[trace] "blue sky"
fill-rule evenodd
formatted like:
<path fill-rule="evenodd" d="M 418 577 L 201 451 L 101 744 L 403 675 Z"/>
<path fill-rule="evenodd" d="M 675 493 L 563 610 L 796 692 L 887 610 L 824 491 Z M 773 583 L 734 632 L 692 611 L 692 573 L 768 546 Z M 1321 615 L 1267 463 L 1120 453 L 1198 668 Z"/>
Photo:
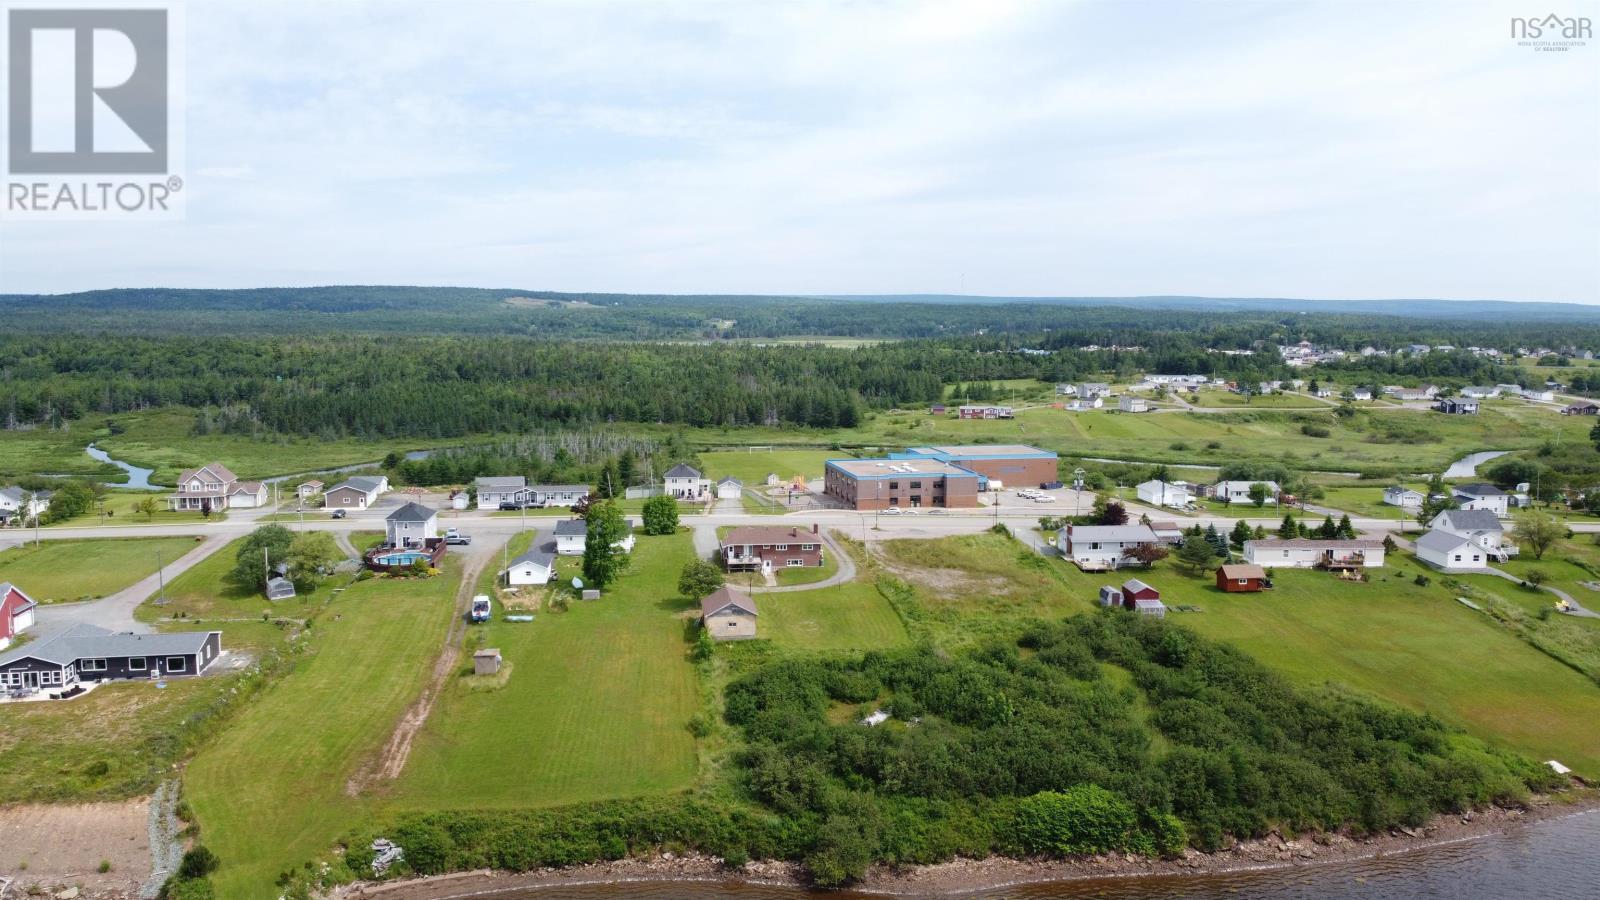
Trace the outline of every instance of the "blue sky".
<path fill-rule="evenodd" d="M 660 3 L 402 2 L 241 3 L 205 0 L 187 7 L 187 220 L 160 225 L 0 223 L 0 290 L 53 292 L 120 286 L 230 287 L 343 283 L 448 284 L 584 291 L 1423 297 L 1600 301 L 1600 41 L 1567 53 L 1536 53 L 1509 39 L 1509 17 L 1551 11 L 1522 2 L 1039 2 Z M 1558 0 L 1558 13 L 1600 18 L 1595 0 Z"/>

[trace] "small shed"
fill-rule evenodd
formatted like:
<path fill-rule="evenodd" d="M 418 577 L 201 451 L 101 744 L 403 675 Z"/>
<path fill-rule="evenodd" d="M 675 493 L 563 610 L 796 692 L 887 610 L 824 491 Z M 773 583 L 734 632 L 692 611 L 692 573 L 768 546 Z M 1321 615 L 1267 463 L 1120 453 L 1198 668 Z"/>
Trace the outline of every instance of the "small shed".
<path fill-rule="evenodd" d="M 1258 592 L 1267 587 L 1267 577 L 1264 569 L 1260 565 L 1246 564 L 1226 564 L 1219 567 L 1216 572 L 1216 586 L 1224 592 Z"/>
<path fill-rule="evenodd" d="M 758 613 L 754 599 L 725 586 L 702 599 L 702 624 L 713 637 L 720 640 L 738 640 L 756 637 Z"/>
<path fill-rule="evenodd" d="M 266 595 L 268 600 L 277 601 L 293 598 L 297 595 L 292 581 L 279 575 L 268 580 L 266 587 Z"/>
<path fill-rule="evenodd" d="M 501 653 L 498 649 L 486 648 L 473 652 L 474 674 L 481 676 L 498 674 L 502 661 Z"/>
<path fill-rule="evenodd" d="M 1130 609 L 1134 608 L 1134 602 L 1138 600 L 1160 600 L 1160 594 L 1158 590 L 1137 579 L 1129 579 L 1122 585 L 1121 592 L 1123 596 L 1125 606 Z"/>
<path fill-rule="evenodd" d="M 1143 598 L 1132 600 L 1129 608 L 1141 614 L 1148 615 L 1158 618 L 1164 618 L 1167 608 L 1159 599 Z"/>
<path fill-rule="evenodd" d="M 1122 606 L 1124 601 L 1122 591 L 1111 585 L 1105 585 L 1100 588 L 1099 593 L 1100 606 L 1104 607 L 1113 608 Z"/>

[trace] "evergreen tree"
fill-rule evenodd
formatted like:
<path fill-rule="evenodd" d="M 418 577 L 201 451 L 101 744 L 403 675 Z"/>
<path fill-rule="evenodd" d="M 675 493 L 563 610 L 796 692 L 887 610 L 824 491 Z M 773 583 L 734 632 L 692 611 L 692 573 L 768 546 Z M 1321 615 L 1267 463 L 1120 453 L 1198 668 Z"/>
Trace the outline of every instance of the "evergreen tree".
<path fill-rule="evenodd" d="M 628 566 L 630 561 L 628 554 L 621 548 L 615 545 L 624 539 L 627 533 L 627 527 L 620 510 L 613 501 L 599 501 L 591 504 L 588 509 L 586 539 L 583 557 L 583 569 L 585 580 L 594 588 L 603 588 L 615 581 Z"/>
<path fill-rule="evenodd" d="M 1348 540 L 1354 540 L 1357 536 L 1357 532 L 1353 525 L 1349 515 L 1345 513 L 1342 517 L 1338 525 L 1337 532 L 1337 537 Z"/>
<path fill-rule="evenodd" d="M 1300 529 L 1291 513 L 1285 513 L 1278 532 L 1279 537 L 1286 540 L 1298 538 L 1300 535 Z"/>
<path fill-rule="evenodd" d="M 1182 565 L 1189 569 L 1191 574 L 1196 574 L 1212 565 L 1217 557 L 1215 549 L 1203 534 L 1189 534 L 1177 550 L 1177 558 Z"/>
<path fill-rule="evenodd" d="M 1229 536 L 1230 544 L 1235 551 L 1242 552 L 1245 542 L 1253 538 L 1252 528 L 1241 518 L 1236 523 Z"/>

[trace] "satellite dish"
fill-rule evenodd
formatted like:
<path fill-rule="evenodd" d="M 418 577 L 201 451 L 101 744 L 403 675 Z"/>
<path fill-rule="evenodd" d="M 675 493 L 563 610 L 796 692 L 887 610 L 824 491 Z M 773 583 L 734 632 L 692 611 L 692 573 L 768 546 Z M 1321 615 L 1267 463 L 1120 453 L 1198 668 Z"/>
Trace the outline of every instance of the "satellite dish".
<path fill-rule="evenodd" d="M 581 578 L 574 576 L 571 581 L 572 587 L 577 590 L 580 590 L 584 587 Z"/>

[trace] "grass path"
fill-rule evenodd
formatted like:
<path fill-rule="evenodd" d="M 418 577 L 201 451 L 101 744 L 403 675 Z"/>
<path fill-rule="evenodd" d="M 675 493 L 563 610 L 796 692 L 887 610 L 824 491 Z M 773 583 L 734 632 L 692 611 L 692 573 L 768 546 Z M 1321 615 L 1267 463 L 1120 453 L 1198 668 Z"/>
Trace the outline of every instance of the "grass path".
<path fill-rule="evenodd" d="M 371 798 L 351 798 L 345 790 L 348 779 L 368 759 L 377 754 L 406 707 L 417 697 L 447 632 L 460 565 L 448 556 L 446 575 L 426 581 L 374 579 L 358 583 L 341 594 L 314 623 L 312 653 L 254 703 L 192 761 L 185 774 L 185 795 L 194 809 L 206 843 L 224 862 L 215 877 L 217 896 L 226 898 L 275 897 L 277 873 L 317 856 L 379 804 Z"/>

